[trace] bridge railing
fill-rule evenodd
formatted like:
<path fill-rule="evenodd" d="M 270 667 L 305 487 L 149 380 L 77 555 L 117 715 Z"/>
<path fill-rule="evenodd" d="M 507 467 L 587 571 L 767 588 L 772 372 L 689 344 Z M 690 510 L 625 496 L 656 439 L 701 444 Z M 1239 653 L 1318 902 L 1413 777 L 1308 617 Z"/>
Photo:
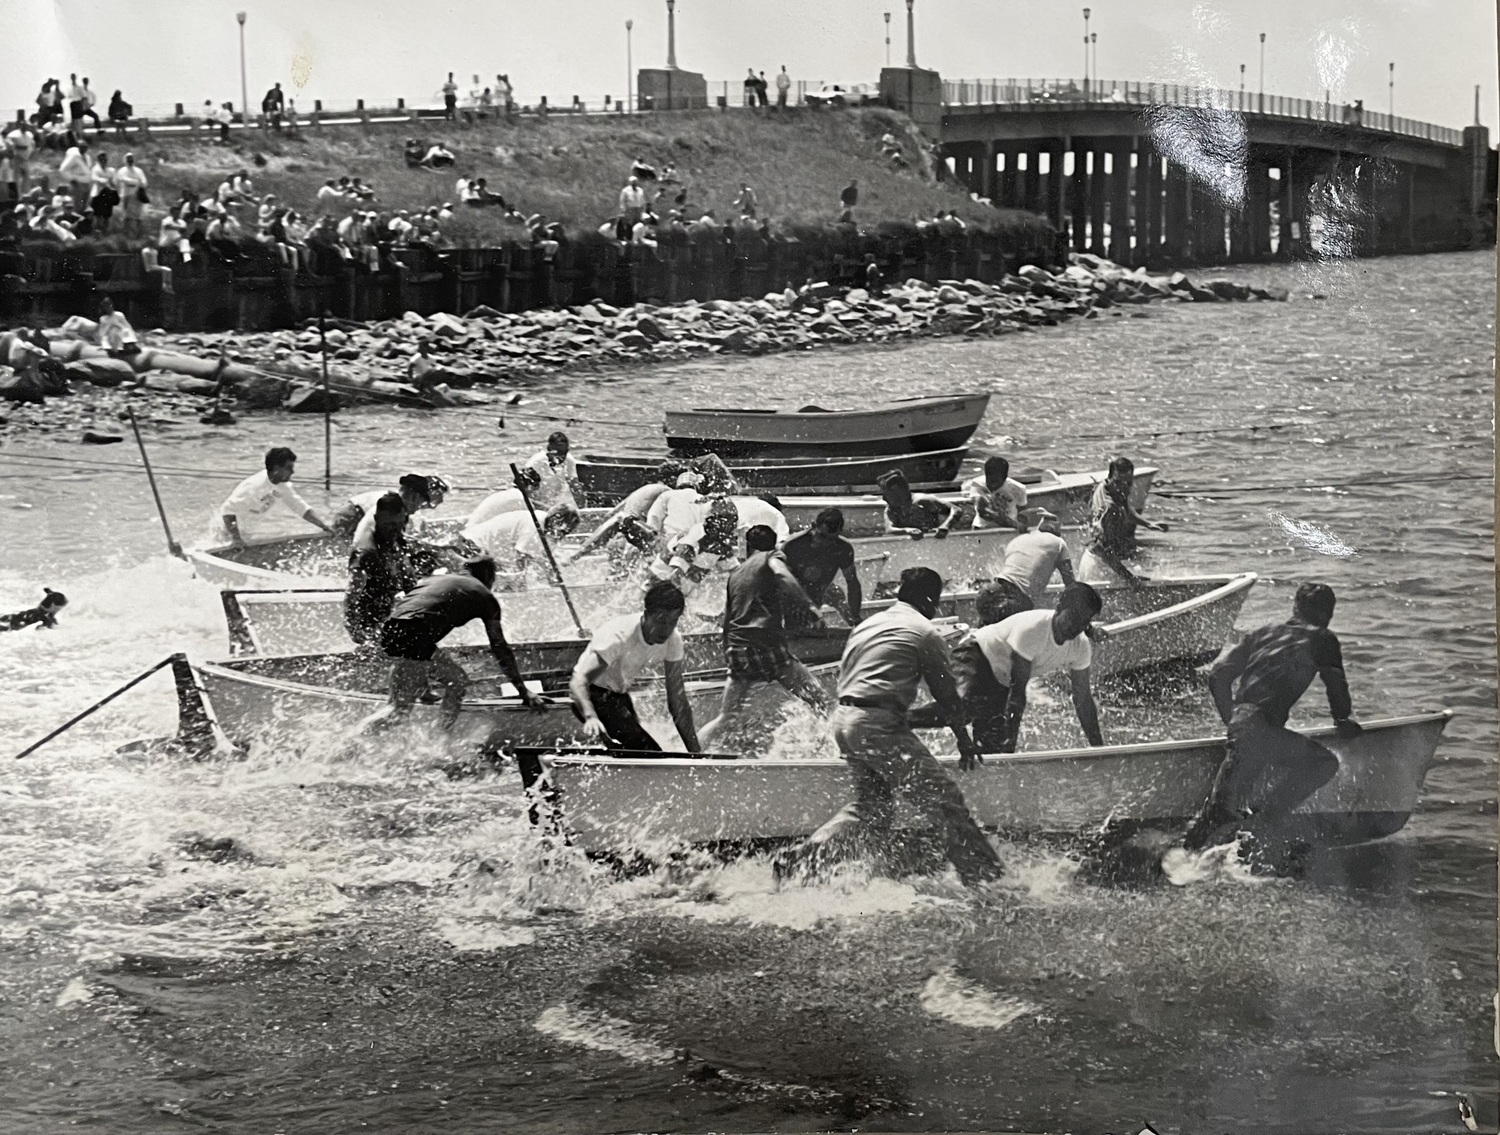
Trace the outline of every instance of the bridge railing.
<path fill-rule="evenodd" d="M 967 106 L 1065 107 L 1091 105 L 1184 106 L 1282 118 L 1315 121 L 1382 131 L 1453 146 L 1463 145 L 1463 131 L 1426 122 L 1370 111 L 1357 104 L 1336 103 L 1330 100 L 1311 100 L 1259 92 L 1179 84 L 1132 81 L 1030 79 L 944 80 L 943 100 L 946 105 Z"/>

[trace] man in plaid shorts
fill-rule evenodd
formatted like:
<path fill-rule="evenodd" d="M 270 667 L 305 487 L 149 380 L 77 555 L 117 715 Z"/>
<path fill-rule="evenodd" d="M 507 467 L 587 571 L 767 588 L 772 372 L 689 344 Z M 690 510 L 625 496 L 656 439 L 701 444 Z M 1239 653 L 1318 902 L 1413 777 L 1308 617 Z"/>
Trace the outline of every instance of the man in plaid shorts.
<path fill-rule="evenodd" d="M 754 525 L 746 533 L 747 559 L 727 577 L 724 640 L 729 676 L 724 689 L 720 715 L 700 732 L 705 745 L 735 728 L 751 690 L 758 684 L 776 682 L 823 715 L 829 711 L 829 699 L 807 667 L 792 655 L 787 644 L 783 608 L 788 604 L 804 616 L 806 625 L 816 625 L 821 617 L 776 550 L 776 532 L 766 525 Z"/>

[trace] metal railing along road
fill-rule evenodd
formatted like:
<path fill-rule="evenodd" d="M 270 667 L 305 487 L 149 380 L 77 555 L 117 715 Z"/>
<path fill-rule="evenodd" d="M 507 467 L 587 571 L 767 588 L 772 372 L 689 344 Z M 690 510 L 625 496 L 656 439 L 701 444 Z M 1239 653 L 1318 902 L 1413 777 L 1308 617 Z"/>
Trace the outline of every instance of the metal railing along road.
<path fill-rule="evenodd" d="M 1279 118 L 1322 122 L 1386 132 L 1451 146 L 1462 146 L 1463 131 L 1328 100 L 1312 100 L 1259 92 L 1157 82 L 1061 79 L 946 80 L 942 82 L 944 106 L 986 106 L 1043 109 L 1094 105 L 1107 106 L 1174 106 L 1202 108 Z"/>

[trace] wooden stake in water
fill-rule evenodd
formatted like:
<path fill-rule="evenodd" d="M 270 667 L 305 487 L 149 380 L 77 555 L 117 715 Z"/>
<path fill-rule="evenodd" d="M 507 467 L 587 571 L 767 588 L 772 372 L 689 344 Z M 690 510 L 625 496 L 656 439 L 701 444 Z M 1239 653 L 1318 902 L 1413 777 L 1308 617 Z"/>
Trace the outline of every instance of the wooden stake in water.
<path fill-rule="evenodd" d="M 584 635 L 584 628 L 569 593 L 552 550 L 542 522 L 537 514 L 519 470 L 513 461 L 510 466 L 515 484 L 520 492 L 538 534 L 571 616 L 581 637 Z"/>
<path fill-rule="evenodd" d="M 322 371 L 322 386 L 324 397 L 325 469 L 325 492 L 331 491 L 331 403 L 330 399 L 326 333 L 326 325 L 327 311 L 319 316 L 320 352 Z"/>
<path fill-rule="evenodd" d="M 174 540 L 139 428 L 132 409 L 127 408 L 122 415 L 129 423 L 135 436 L 168 545 L 169 553 L 180 559 L 186 558 L 179 544 Z"/>

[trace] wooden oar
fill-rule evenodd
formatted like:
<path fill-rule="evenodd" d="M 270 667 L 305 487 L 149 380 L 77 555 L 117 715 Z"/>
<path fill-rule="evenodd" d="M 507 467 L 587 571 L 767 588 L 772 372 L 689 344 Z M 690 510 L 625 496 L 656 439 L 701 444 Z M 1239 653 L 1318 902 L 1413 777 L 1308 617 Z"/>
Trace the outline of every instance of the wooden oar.
<path fill-rule="evenodd" d="M 121 414 L 129 423 L 135 436 L 168 545 L 169 553 L 178 559 L 186 559 L 180 545 L 174 540 L 139 428 L 133 410 L 126 408 Z"/>
<path fill-rule="evenodd" d="M 571 616 L 581 637 L 585 636 L 584 628 L 562 576 L 543 525 L 536 512 L 518 467 L 512 462 L 510 466 L 515 484 L 520 492 L 543 547 Z"/>
<path fill-rule="evenodd" d="M 29 755 L 76 724 L 157 672 L 171 664 L 176 656 L 169 656 L 99 700 L 18 754 L 15 759 L 19 760 Z"/>

